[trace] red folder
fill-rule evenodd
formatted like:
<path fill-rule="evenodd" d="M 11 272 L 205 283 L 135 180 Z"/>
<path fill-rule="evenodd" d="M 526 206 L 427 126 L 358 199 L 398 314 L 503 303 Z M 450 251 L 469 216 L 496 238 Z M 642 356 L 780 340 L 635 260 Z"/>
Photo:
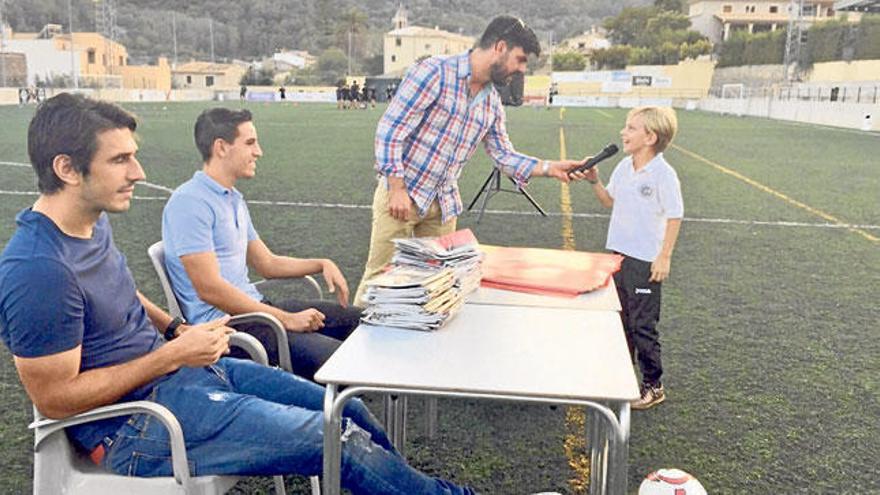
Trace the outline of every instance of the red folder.
<path fill-rule="evenodd" d="M 481 285 L 500 289 L 563 297 L 573 297 L 606 286 L 614 273 L 619 271 L 623 256 L 612 254 L 533 248 L 521 248 L 480 245 L 480 249 L 486 254 L 482 268 L 483 276 Z"/>

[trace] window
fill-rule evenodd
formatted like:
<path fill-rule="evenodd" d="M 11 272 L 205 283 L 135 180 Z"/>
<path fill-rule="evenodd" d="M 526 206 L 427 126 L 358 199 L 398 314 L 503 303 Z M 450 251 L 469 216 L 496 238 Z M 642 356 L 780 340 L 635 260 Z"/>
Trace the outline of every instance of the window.
<path fill-rule="evenodd" d="M 769 12 L 772 13 L 778 13 L 778 6 L 770 6 L 769 8 Z"/>
<path fill-rule="evenodd" d="M 400 37 L 396 37 L 395 40 L 395 46 L 396 46 L 400 47 L 402 44 L 402 40 Z"/>
<path fill-rule="evenodd" d="M 205 79 L 205 86 L 208 87 L 212 87 L 214 84 L 214 76 L 206 76 Z"/>
<path fill-rule="evenodd" d="M 812 4 L 805 4 L 802 11 L 802 15 L 808 17 L 814 17 L 816 14 L 816 6 Z"/>
<path fill-rule="evenodd" d="M 192 84 L 192 77 L 191 75 L 187 75 L 186 78 L 186 83 L 188 84 Z"/>
<path fill-rule="evenodd" d="M 425 50 L 429 50 L 431 49 L 431 45 L 429 44 L 425 44 Z"/>
<path fill-rule="evenodd" d="M 88 64 L 94 64 L 96 60 L 96 54 L 94 49 L 88 49 L 87 54 L 87 60 Z"/>
<path fill-rule="evenodd" d="M 723 13 L 731 13 L 732 11 L 732 5 L 724 5 L 722 9 Z"/>
<path fill-rule="evenodd" d="M 125 65 L 124 58 L 125 57 L 119 56 L 119 60 L 118 64 L 121 66 L 123 66 Z"/>
<path fill-rule="evenodd" d="M 396 55 L 391 55 L 391 59 L 390 57 L 391 62 L 396 62 L 397 58 Z"/>

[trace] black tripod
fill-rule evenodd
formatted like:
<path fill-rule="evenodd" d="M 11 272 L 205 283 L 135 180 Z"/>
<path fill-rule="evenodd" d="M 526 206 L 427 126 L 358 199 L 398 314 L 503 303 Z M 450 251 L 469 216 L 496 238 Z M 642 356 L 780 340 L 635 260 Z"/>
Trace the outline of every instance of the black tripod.
<path fill-rule="evenodd" d="M 543 217 L 548 215 L 525 188 L 517 186 L 515 189 L 503 189 L 501 186 L 501 173 L 499 169 L 493 167 L 492 171 L 476 195 L 468 206 L 467 210 L 471 211 L 481 196 L 483 197 L 476 223 L 480 222 L 485 211 L 489 199 L 497 193 L 501 192 L 518 193 L 522 194 Z M 515 186 L 517 184 L 512 178 L 508 177 Z"/>

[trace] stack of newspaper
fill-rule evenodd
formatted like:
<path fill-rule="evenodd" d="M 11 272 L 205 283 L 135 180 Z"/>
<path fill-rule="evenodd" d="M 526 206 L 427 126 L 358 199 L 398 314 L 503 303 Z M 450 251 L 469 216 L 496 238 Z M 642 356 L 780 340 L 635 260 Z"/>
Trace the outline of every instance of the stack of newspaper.
<path fill-rule="evenodd" d="M 391 264 L 402 266 L 408 266 L 426 269 L 452 269 L 456 280 L 455 285 L 461 291 L 463 296 L 468 294 L 479 287 L 482 274 L 481 269 L 483 257 L 476 238 L 468 228 L 444 236 L 433 238 L 402 238 L 393 240 L 396 249 Z"/>
<path fill-rule="evenodd" d="M 387 272 L 368 281 L 364 299 L 367 304 L 362 317 L 363 322 L 370 324 L 428 331 L 437 329 L 456 313 L 463 303 L 462 293 L 454 287 L 455 277 L 452 269 L 422 268 L 407 266 L 394 266 Z"/>

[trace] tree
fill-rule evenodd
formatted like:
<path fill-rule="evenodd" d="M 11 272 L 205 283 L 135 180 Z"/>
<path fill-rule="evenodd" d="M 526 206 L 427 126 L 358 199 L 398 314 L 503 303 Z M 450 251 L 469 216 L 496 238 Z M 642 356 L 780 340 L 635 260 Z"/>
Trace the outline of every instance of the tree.
<path fill-rule="evenodd" d="M 655 0 L 654 6 L 623 9 L 618 16 L 606 19 L 603 24 L 609 31 L 609 37 L 618 45 L 630 47 L 630 50 L 607 51 L 593 56 L 594 63 L 600 67 L 621 68 L 627 64 L 640 65 L 676 64 L 679 60 L 711 52 L 709 41 L 702 35 L 690 29 L 690 21 L 683 11 L 682 3 L 677 0 Z"/>
<path fill-rule="evenodd" d="M 608 30 L 610 38 L 614 44 L 621 45 L 636 45 L 640 36 L 642 36 L 648 23 L 659 11 L 653 7 L 629 7 L 623 9 L 618 16 L 605 19 L 603 23 L 603 27 Z"/>
<path fill-rule="evenodd" d="M 331 84 L 346 75 L 348 66 L 348 59 L 341 49 L 337 48 L 329 48 L 320 54 L 317 61 L 317 67 L 318 77 L 323 83 Z"/>
<path fill-rule="evenodd" d="M 363 72 L 367 75 L 379 75 L 383 74 L 384 70 L 384 56 L 380 53 L 367 58 L 362 62 L 361 67 Z"/>
<path fill-rule="evenodd" d="M 367 30 L 367 25 L 368 19 L 367 15 L 356 7 L 352 7 L 339 18 L 336 31 L 337 46 L 344 47 L 349 50 L 348 55 L 353 61 L 363 57 L 366 46 L 364 39 L 364 35 Z"/>
<path fill-rule="evenodd" d="M 786 34 L 785 30 L 776 30 L 778 31 L 753 34 L 742 32 L 733 33 L 730 38 L 718 46 L 718 67 L 750 65 L 779 64 L 783 63 Z"/>
<path fill-rule="evenodd" d="M 585 69 L 586 65 L 586 58 L 581 54 L 577 52 L 555 52 L 552 57 L 552 70 L 559 71 L 581 71 Z"/>
<path fill-rule="evenodd" d="M 692 43 L 683 43 L 680 48 L 680 59 L 694 59 L 701 55 L 711 54 L 713 48 L 711 42 L 706 39 L 702 39 Z"/>
<path fill-rule="evenodd" d="M 633 49 L 627 45 L 620 45 L 604 49 L 594 50 L 590 56 L 594 66 L 598 69 L 608 69 L 613 70 L 624 69 L 629 62 L 630 56 Z"/>
<path fill-rule="evenodd" d="M 859 24 L 855 46 L 855 50 L 854 59 L 880 59 L 880 16 L 874 15 L 865 15 L 861 20 Z"/>
<path fill-rule="evenodd" d="M 662 11 L 669 11 L 674 12 L 685 13 L 686 3 L 681 0 L 654 0 L 654 6 L 658 9 Z"/>
<path fill-rule="evenodd" d="M 851 29 L 858 29 L 854 26 L 850 26 L 848 22 L 837 20 L 832 20 L 813 25 L 808 31 L 806 47 L 807 59 L 810 65 L 817 62 L 821 62 L 837 60 L 841 60 Z"/>
<path fill-rule="evenodd" d="M 249 85 L 266 86 L 274 84 L 274 71 L 266 68 L 261 68 L 259 71 L 255 70 L 253 66 L 250 66 L 242 77 L 240 83 L 243 85 Z"/>

